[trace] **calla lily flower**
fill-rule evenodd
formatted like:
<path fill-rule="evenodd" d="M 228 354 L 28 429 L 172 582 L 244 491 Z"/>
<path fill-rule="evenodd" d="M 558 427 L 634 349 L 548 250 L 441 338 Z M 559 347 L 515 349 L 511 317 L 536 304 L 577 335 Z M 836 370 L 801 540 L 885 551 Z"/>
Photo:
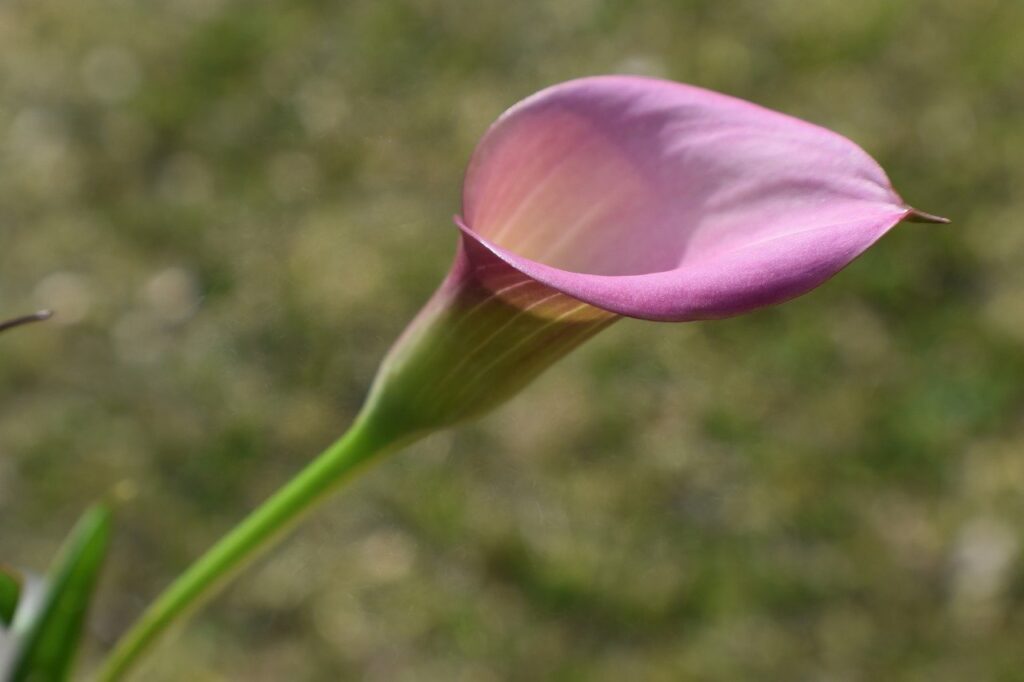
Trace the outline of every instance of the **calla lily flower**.
<path fill-rule="evenodd" d="M 894 190 L 882 168 L 856 144 L 829 130 L 739 99 L 682 84 L 640 77 L 606 76 L 575 80 L 545 89 L 512 107 L 490 128 L 474 152 L 465 178 L 458 253 L 447 279 L 388 355 L 371 394 L 368 411 L 385 413 L 390 429 L 430 430 L 481 414 L 511 396 L 553 362 L 622 316 L 661 321 L 687 321 L 728 317 L 791 299 L 817 287 L 850 263 L 901 221 L 947 222 L 909 207 Z"/>
<path fill-rule="evenodd" d="M 902 221 L 947 222 L 912 209 L 895 192 L 881 167 L 853 142 L 820 127 L 721 94 L 666 81 L 619 76 L 587 78 L 550 87 L 510 108 L 488 131 L 473 154 L 465 179 L 457 256 L 444 282 L 386 355 L 363 410 L 349 431 L 199 559 L 147 609 L 116 647 L 98 679 L 116 682 L 174 621 L 216 590 L 223 580 L 366 463 L 432 431 L 484 413 L 515 394 L 552 363 L 623 316 L 662 321 L 686 321 L 728 317 L 793 298 L 824 283 Z"/>

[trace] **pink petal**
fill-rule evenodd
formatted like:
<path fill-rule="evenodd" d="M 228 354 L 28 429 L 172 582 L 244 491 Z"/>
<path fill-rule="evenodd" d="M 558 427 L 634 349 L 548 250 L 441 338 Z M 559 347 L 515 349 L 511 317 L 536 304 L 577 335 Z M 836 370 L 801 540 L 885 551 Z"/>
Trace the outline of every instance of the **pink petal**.
<path fill-rule="evenodd" d="M 747 102 L 686 85 L 646 78 L 607 76 L 571 81 L 542 91 L 511 108 L 489 130 L 475 152 L 465 180 L 462 228 L 466 240 L 480 245 L 522 273 L 561 292 L 610 312 L 647 319 L 684 320 L 724 317 L 785 300 L 814 288 L 849 263 L 912 211 L 893 190 L 883 170 L 858 146 L 833 132 Z"/>

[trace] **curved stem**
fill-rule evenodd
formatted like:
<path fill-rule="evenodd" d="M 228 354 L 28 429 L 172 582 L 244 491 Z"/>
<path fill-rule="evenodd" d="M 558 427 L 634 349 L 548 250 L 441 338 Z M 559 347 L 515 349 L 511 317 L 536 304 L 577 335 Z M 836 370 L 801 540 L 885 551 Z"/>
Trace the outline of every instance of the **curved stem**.
<path fill-rule="evenodd" d="M 185 616 L 211 597 L 236 573 L 251 563 L 261 552 L 266 550 L 308 511 L 369 460 L 397 447 L 396 439 L 376 431 L 367 420 L 359 419 L 349 431 L 212 547 L 166 589 L 148 608 L 118 643 L 97 675 L 98 682 L 113 682 L 123 678 L 146 652 L 175 621 Z"/>

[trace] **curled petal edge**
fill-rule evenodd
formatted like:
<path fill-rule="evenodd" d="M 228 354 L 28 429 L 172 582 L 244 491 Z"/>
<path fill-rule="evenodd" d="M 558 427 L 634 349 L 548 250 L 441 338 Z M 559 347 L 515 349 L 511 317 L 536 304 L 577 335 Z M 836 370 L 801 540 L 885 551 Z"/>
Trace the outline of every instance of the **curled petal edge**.
<path fill-rule="evenodd" d="M 519 272 L 557 291 L 609 312 L 624 316 L 655 321 L 689 321 L 725 318 L 786 301 L 808 292 L 832 277 L 863 253 L 903 220 L 921 221 L 922 216 L 932 217 L 910 208 L 900 211 L 784 234 L 671 270 L 646 274 L 612 276 L 581 273 L 563 270 L 526 258 L 495 244 L 472 230 L 457 215 L 455 220 L 463 239 L 486 250 Z M 466 248 L 471 259 L 477 249 Z"/>

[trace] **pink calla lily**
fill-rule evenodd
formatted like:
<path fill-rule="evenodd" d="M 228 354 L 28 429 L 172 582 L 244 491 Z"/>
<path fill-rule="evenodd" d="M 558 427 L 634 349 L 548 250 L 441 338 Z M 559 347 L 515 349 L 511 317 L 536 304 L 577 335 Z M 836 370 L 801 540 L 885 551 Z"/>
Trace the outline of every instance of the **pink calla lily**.
<path fill-rule="evenodd" d="M 908 207 L 892 188 L 883 170 L 854 143 L 830 131 L 740 100 L 677 83 L 633 77 L 595 77 L 550 87 L 511 108 L 491 127 L 475 151 L 466 174 L 458 251 L 448 277 L 391 349 L 381 366 L 362 412 L 348 432 L 209 551 L 156 600 L 117 647 L 98 679 L 115 682 L 186 608 L 212 593 L 224 578 L 365 463 L 430 432 L 480 414 L 509 398 L 555 361 L 622 316 L 674 322 L 726 317 L 790 299 L 817 287 L 857 257 L 901 221 L 946 222 Z"/>
<path fill-rule="evenodd" d="M 606 76 L 575 80 L 545 89 L 507 110 L 487 132 L 474 153 L 465 178 L 460 247 L 449 278 L 388 356 L 369 403 L 387 407 L 392 419 L 429 429 L 478 414 L 501 402 L 561 356 L 621 316 L 668 321 L 688 321 L 732 316 L 800 296 L 829 279 L 902 221 L 947 222 L 912 209 L 896 194 L 882 168 L 857 145 L 834 132 L 736 98 L 677 83 L 640 77 Z"/>

